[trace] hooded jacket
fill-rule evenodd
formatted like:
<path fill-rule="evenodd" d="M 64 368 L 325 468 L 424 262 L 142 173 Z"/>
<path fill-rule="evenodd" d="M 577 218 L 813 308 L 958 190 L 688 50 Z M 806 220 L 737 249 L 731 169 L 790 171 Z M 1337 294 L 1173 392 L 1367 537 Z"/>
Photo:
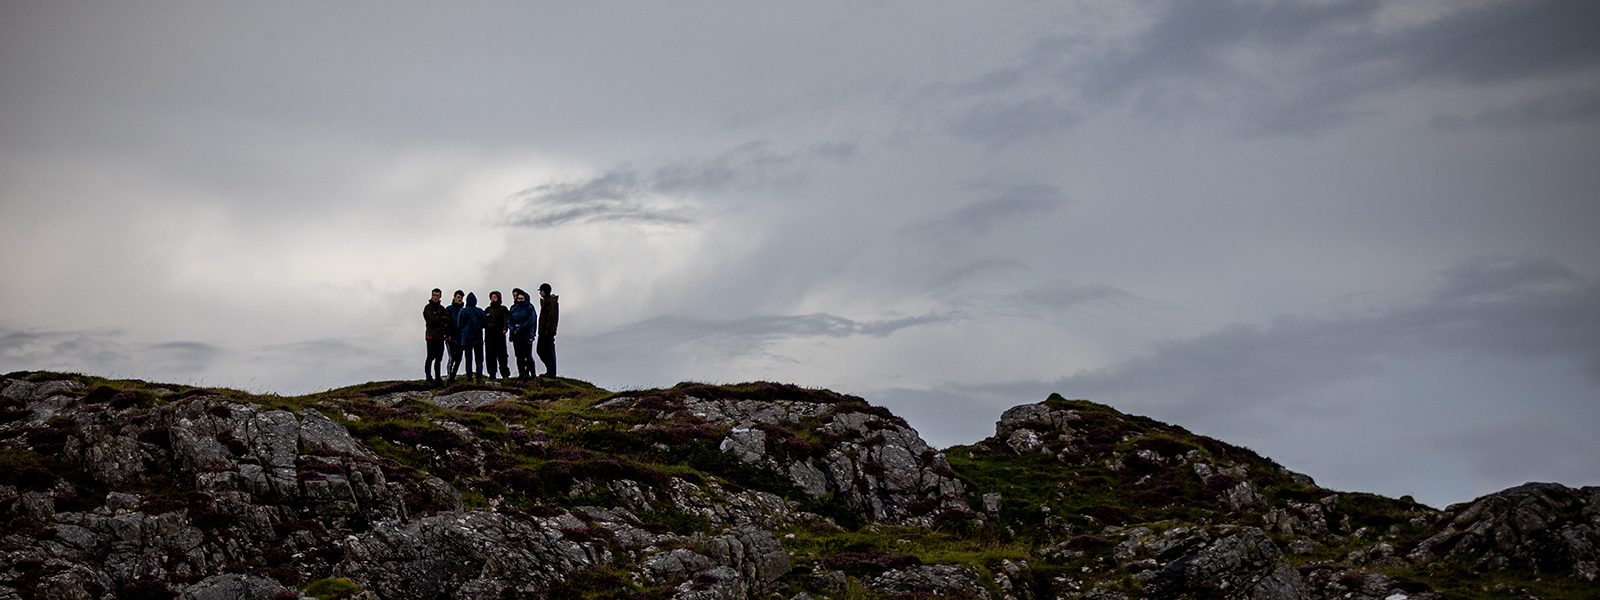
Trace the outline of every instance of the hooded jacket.
<path fill-rule="evenodd" d="M 540 307 L 541 313 L 538 319 L 538 336 L 553 338 L 557 332 L 559 316 L 558 295 L 550 294 L 540 299 Z"/>
<path fill-rule="evenodd" d="M 449 341 L 453 344 L 461 344 L 459 321 L 459 315 L 463 307 L 452 300 L 452 303 L 445 309 L 449 317 Z"/>
<path fill-rule="evenodd" d="M 452 322 L 449 313 L 439 301 L 430 300 L 424 308 L 423 313 L 425 324 L 425 335 L 427 340 L 443 340 L 449 334 Z"/>
<path fill-rule="evenodd" d="M 523 300 L 515 302 L 509 310 L 510 336 L 513 341 L 524 341 L 533 339 L 536 328 L 537 311 L 529 301 Z M 513 296 L 520 295 L 526 297 L 526 293 L 518 289 L 513 292 Z"/>
<path fill-rule="evenodd" d="M 495 337 L 503 336 L 508 324 L 508 308 L 499 301 L 491 299 L 490 305 L 484 309 L 485 317 L 485 329 L 488 336 Z"/>
<path fill-rule="evenodd" d="M 476 295 L 470 292 L 466 297 L 466 306 L 462 308 L 458 316 L 459 339 L 463 345 L 474 346 L 483 343 L 484 335 L 485 314 L 483 310 L 477 307 Z"/>

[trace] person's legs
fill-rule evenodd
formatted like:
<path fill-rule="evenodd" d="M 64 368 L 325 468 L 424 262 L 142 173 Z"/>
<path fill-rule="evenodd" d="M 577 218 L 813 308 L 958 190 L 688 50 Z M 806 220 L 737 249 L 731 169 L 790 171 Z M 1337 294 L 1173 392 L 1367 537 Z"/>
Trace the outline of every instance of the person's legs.
<path fill-rule="evenodd" d="M 483 373 L 484 359 L 484 344 L 480 342 L 473 345 L 468 349 L 470 354 L 469 361 L 475 381 L 480 380 Z"/>
<path fill-rule="evenodd" d="M 458 371 L 462 357 L 462 345 L 450 341 L 448 345 L 449 358 L 448 371 L 449 382 L 453 382 Z"/>
<path fill-rule="evenodd" d="M 427 357 L 425 361 L 424 369 L 425 379 L 430 382 L 437 380 L 439 376 L 440 363 L 443 355 L 443 341 L 435 339 L 427 341 Z"/>
<path fill-rule="evenodd" d="M 509 369 L 507 363 L 507 355 L 506 340 L 504 336 L 491 334 L 487 341 L 488 363 L 488 374 L 491 379 L 496 377 L 497 372 L 505 377 L 509 377 Z"/>
<path fill-rule="evenodd" d="M 514 349 L 516 356 L 518 375 L 522 378 L 526 378 L 530 376 L 533 370 L 532 359 L 532 340 L 524 339 L 518 339 L 513 341 Z"/>
<path fill-rule="evenodd" d="M 556 357 L 554 341 L 553 337 L 539 336 L 538 341 L 537 350 L 539 358 L 545 365 L 545 371 L 544 376 L 551 377 L 555 377 L 557 372 L 556 367 Z"/>

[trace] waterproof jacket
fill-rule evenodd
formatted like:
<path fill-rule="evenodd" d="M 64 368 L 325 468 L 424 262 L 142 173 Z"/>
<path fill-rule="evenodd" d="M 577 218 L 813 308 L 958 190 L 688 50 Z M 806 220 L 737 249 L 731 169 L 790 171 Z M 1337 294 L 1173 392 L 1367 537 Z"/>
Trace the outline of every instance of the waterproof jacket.
<path fill-rule="evenodd" d="M 500 337 L 504 336 L 508 325 L 508 309 L 500 301 L 492 300 L 490 306 L 484 309 L 485 317 L 485 329 L 489 337 Z"/>
<path fill-rule="evenodd" d="M 477 307 L 476 295 L 470 292 L 466 297 L 466 305 L 458 315 L 459 338 L 462 344 L 468 346 L 475 346 L 483 343 L 484 337 L 485 311 Z"/>
<path fill-rule="evenodd" d="M 538 321 L 538 336 L 552 338 L 556 336 L 559 318 L 558 295 L 550 294 L 540 299 L 540 315 Z"/>
<path fill-rule="evenodd" d="M 451 318 L 444 306 L 438 301 L 430 300 L 423 310 L 423 316 L 425 323 L 425 335 L 427 340 L 443 340 L 448 335 L 451 328 Z"/>
<path fill-rule="evenodd" d="M 463 308 L 461 304 L 453 303 L 445 309 L 449 316 L 449 341 L 453 344 L 461 344 L 459 321 L 459 314 Z"/>
<path fill-rule="evenodd" d="M 514 341 L 527 341 L 533 338 L 537 326 L 536 319 L 538 314 L 530 301 L 517 301 L 511 307 L 508 314 L 510 326 L 510 338 Z"/>

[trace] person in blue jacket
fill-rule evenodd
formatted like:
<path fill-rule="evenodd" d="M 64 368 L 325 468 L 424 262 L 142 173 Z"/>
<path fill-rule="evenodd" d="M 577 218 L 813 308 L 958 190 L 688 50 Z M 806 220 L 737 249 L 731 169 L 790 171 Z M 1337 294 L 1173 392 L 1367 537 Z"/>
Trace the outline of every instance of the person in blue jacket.
<path fill-rule="evenodd" d="M 471 374 L 475 383 L 481 380 L 484 358 L 483 354 L 484 342 L 485 312 L 477 306 L 477 300 L 474 292 L 466 295 L 465 307 L 460 310 L 457 317 L 459 339 L 464 352 L 466 365 L 464 374 Z M 453 380 L 454 369 L 451 374 Z"/>
<path fill-rule="evenodd" d="M 519 378 L 526 379 L 532 375 L 535 367 L 532 354 L 534 336 L 537 326 L 537 312 L 529 300 L 528 293 L 518 288 L 513 290 L 514 303 L 509 312 L 510 336 L 515 353 Z"/>
<path fill-rule="evenodd" d="M 459 314 L 463 307 L 464 291 L 456 290 L 453 295 L 452 304 L 446 308 L 450 321 L 449 334 L 447 340 L 447 346 L 449 355 L 448 372 L 449 380 L 453 382 L 462 357 L 462 353 L 459 322 Z"/>

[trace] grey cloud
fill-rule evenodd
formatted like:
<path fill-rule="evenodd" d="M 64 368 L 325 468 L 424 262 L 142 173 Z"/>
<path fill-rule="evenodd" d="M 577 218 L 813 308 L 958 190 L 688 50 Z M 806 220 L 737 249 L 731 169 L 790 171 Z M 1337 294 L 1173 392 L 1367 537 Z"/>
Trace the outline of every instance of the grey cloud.
<path fill-rule="evenodd" d="M 1056 392 L 1082 397 L 1125 400 L 1170 407 L 1171 413 L 1198 419 L 1221 408 L 1244 410 L 1344 381 L 1384 372 L 1386 359 L 1435 351 L 1467 351 L 1518 359 L 1567 358 L 1578 362 L 1593 382 L 1600 385 L 1600 283 L 1578 279 L 1567 267 L 1547 259 L 1489 257 L 1468 261 L 1444 272 L 1433 293 L 1419 303 L 1360 314 L 1335 317 L 1278 317 L 1265 326 L 1235 323 L 1209 335 L 1157 344 L 1151 353 L 1102 369 L 1077 373 L 1051 382 L 1034 381 L 959 387 L 967 392 L 1027 397 Z"/>
<path fill-rule="evenodd" d="M 1430 442 L 1442 448 L 1469 458 L 1476 478 L 1488 482 L 1529 481 L 1589 481 L 1598 475 L 1594 459 L 1600 456 L 1600 444 L 1587 424 L 1568 423 L 1528 417 L 1513 417 L 1477 426 L 1441 432 L 1430 436 Z M 1545 459 L 1532 464 L 1526 459 L 1534 455 Z M 1491 491 L 1496 486 L 1490 485 L 1481 491 Z"/>
<path fill-rule="evenodd" d="M 364 357 L 372 355 L 370 350 L 341 339 L 324 338 L 262 347 L 259 351 L 310 362 L 318 362 Z"/>
<path fill-rule="evenodd" d="M 537 228 L 554 227 L 569 223 L 602 221 L 665 224 L 686 224 L 694 221 L 685 211 L 660 204 L 659 199 L 650 196 L 660 191 L 656 182 L 649 181 L 632 171 L 614 171 L 586 181 L 543 184 L 520 192 L 515 200 L 521 205 L 512 209 L 506 220 L 506 225 Z"/>
<path fill-rule="evenodd" d="M 938 284 L 957 283 L 967 279 L 990 273 L 998 273 L 1012 271 L 1032 271 L 1023 261 L 1007 258 L 989 257 L 958 264 L 941 274 L 938 279 Z"/>
<path fill-rule="evenodd" d="M 1076 307 L 1088 304 L 1103 304 L 1121 308 L 1155 306 L 1152 302 L 1132 293 L 1112 286 L 1098 285 L 1079 285 L 1061 281 L 1057 281 L 1010 295 L 1007 300 L 1016 305 L 1049 309 L 1062 309 Z"/>
<path fill-rule="evenodd" d="M 1406 77 L 1455 79 L 1470 82 L 1485 83 L 1588 71 L 1600 68 L 1600 36 L 1595 35 L 1594 24 L 1600 21 L 1600 3 L 1559 0 L 1517 0 L 1491 3 L 1465 10 L 1407 31 L 1374 40 L 1374 44 L 1364 45 L 1362 58 L 1378 57 L 1399 59 Z"/>
<path fill-rule="evenodd" d="M 856 320 L 829 314 L 789 315 L 755 315 L 732 319 L 709 319 L 675 316 L 656 317 L 626 325 L 598 335 L 573 337 L 565 342 L 563 359 L 571 364 L 598 364 L 627 369 L 633 382 L 654 382 L 669 385 L 684 377 L 683 365 L 705 360 L 713 364 L 732 358 L 760 357 L 761 362 L 772 365 L 797 364 L 799 359 L 774 352 L 772 346 L 782 340 L 864 337 L 886 337 L 902 330 L 961 319 L 959 313 L 922 315 L 882 320 Z M 720 375 L 714 370 L 709 376 Z"/>
<path fill-rule="evenodd" d="M 796 181 L 803 178 L 805 170 L 820 162 L 840 162 L 850 160 L 856 155 L 857 145 L 846 140 L 815 144 L 802 150 L 785 153 L 775 152 L 766 143 L 756 142 L 742 145 L 709 159 L 669 163 L 645 172 L 630 168 L 617 168 L 589 180 L 545 183 L 528 188 L 514 195 L 504 223 L 511 226 L 541 228 L 586 222 L 626 222 L 679 225 L 697 222 L 699 215 L 682 205 L 684 200 L 737 188 L 746 188 Z"/>
<path fill-rule="evenodd" d="M 130 360 L 131 350 L 122 342 L 122 332 L 115 330 L 55 330 L 30 328 L 24 329 L 0 325 L 0 370 L 36 370 L 41 369 L 102 371 L 126 366 Z"/>
<path fill-rule="evenodd" d="M 1478 85 L 1549 76 L 1582 81 L 1600 67 L 1600 41 L 1591 24 L 1600 20 L 1600 4 L 1556 0 L 1509 1 L 1457 8 L 1440 18 L 1396 31 L 1384 31 L 1375 20 L 1383 3 L 1373 0 L 1349 0 L 1321 3 L 1237 0 L 1224 2 L 1172 2 L 1157 4 L 1151 26 L 1124 40 L 1084 40 L 1050 34 L 1013 61 L 963 81 L 930 83 L 919 89 L 927 96 L 906 101 L 907 106 L 941 115 L 953 133 L 999 145 L 1061 133 L 1078 120 L 1102 111 L 1127 109 L 1165 119 L 1221 118 L 1235 123 L 1240 132 L 1255 135 L 1316 134 L 1373 111 L 1361 101 L 1371 95 L 1434 83 Z M 1445 127 L 1479 124 L 1510 126 L 1592 117 L 1597 110 L 1593 92 L 1553 93 L 1523 105 L 1476 115 L 1442 117 L 1433 124 Z"/>
<path fill-rule="evenodd" d="M 1175 78 L 1200 80 L 1238 75 L 1225 57 L 1226 51 L 1248 45 L 1258 45 L 1269 51 L 1294 47 L 1330 34 L 1336 27 L 1368 21 L 1381 5 L 1373 0 L 1357 0 L 1315 4 L 1299 2 L 1171 2 L 1152 28 L 1139 36 L 1139 41 L 1093 66 L 1083 81 L 1094 94 L 1122 93 L 1134 85 Z"/>
<path fill-rule="evenodd" d="M 959 136 L 984 142 L 995 148 L 1036 138 L 1048 138 L 1069 129 L 1081 120 L 1078 110 L 1061 98 L 1049 96 L 1036 96 L 1022 100 L 988 100 L 971 107 L 965 113 L 953 118 L 949 124 L 950 131 Z"/>
<path fill-rule="evenodd" d="M 987 234 L 1006 224 L 1045 216 L 1055 211 L 1065 202 L 1059 189 L 1052 185 L 1042 184 L 983 184 L 971 187 L 987 194 L 988 198 L 924 219 L 902 228 L 900 233 L 940 242 Z"/>
<path fill-rule="evenodd" d="M 1507 293 L 1513 294 L 1534 291 L 1549 285 L 1565 286 L 1579 282 L 1580 278 L 1571 268 L 1551 258 L 1535 257 L 1480 256 L 1459 263 L 1443 271 L 1440 283 L 1435 286 L 1433 296 L 1437 302 L 1446 304 L 1458 301 L 1473 301 Z"/>
<path fill-rule="evenodd" d="M 973 433 L 983 425 L 990 425 L 987 435 L 992 435 L 992 426 L 1004 410 L 1018 404 L 1043 400 L 1045 396 L 1013 398 L 997 402 L 974 395 L 942 390 L 924 390 L 901 388 L 865 391 L 862 396 L 871 402 L 886 407 L 907 420 L 930 445 L 941 448 L 977 441 Z"/>
<path fill-rule="evenodd" d="M 140 362 L 162 372 L 191 375 L 205 372 L 221 357 L 227 353 L 225 349 L 209 344 L 192 341 L 175 341 L 152 344 L 145 347 L 140 357 Z"/>
<path fill-rule="evenodd" d="M 927 315 L 875 321 L 861 321 L 823 313 L 804 315 L 757 315 L 736 319 L 717 320 L 682 317 L 659 317 L 625 326 L 608 335 L 621 339 L 650 339 L 675 343 L 715 337 L 764 338 L 816 337 L 846 337 L 858 335 L 884 337 L 902 329 L 953 320 L 959 317 L 953 314 L 939 315 Z"/>
<path fill-rule="evenodd" d="M 1483 111 L 1469 115 L 1450 114 L 1437 117 L 1430 123 L 1436 128 L 1446 130 L 1473 128 L 1520 128 L 1558 125 L 1600 117 L 1600 88 L 1581 88 L 1567 90 L 1545 95 L 1511 106 Z"/>

